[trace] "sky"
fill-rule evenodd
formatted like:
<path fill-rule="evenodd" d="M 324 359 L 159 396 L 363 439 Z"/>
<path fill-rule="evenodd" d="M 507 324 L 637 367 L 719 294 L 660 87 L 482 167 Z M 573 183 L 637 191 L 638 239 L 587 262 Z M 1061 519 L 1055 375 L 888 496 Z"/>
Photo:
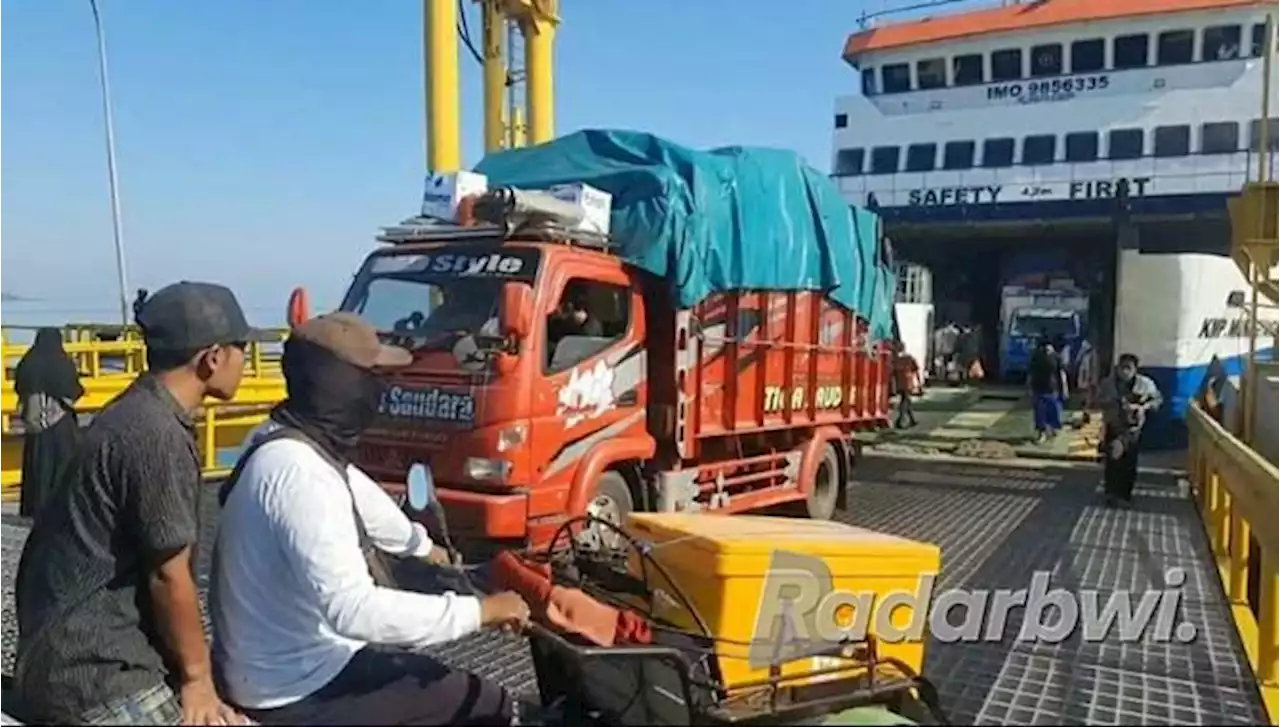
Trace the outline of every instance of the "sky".
<path fill-rule="evenodd" d="M 179 278 L 221 282 L 235 290 L 255 324 L 280 325 L 291 288 L 306 285 L 316 306 L 336 305 L 378 228 L 416 213 L 425 163 L 421 5 L 417 0 L 98 0 L 106 33 L 129 288 L 158 288 Z M 697 148 L 741 144 L 793 148 L 820 170 L 829 170 L 834 97 L 854 92 L 858 75 L 840 59 L 842 45 L 863 12 L 885 7 L 889 0 L 562 0 L 555 61 L 556 131 L 560 135 L 583 127 L 645 130 Z M 89 0 L 9 0 L 2 5 L 0 82 L 6 109 L 0 117 L 0 274 L 6 323 L 29 323 L 34 311 L 57 320 L 114 319 L 118 301 L 95 41 Z M 460 48 L 464 166 L 483 156 L 480 67 Z M 473 34 L 479 31 L 478 7 L 466 1 Z M 13 303 L 11 295 L 37 299 L 31 303 Z"/>

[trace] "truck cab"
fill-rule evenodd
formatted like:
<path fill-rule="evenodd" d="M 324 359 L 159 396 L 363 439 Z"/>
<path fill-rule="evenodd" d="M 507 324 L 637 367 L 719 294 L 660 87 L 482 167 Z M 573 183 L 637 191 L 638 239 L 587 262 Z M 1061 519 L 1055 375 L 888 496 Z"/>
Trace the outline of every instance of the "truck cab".
<path fill-rule="evenodd" d="M 601 462 L 652 457 L 656 446 L 646 427 L 646 320 L 645 273 L 627 266 L 588 238 L 565 233 L 510 235 L 495 227 L 443 225 L 419 219 L 387 231 L 380 239 L 388 245 L 368 256 L 345 296 L 341 309 L 359 314 L 378 329 L 386 340 L 414 352 L 412 365 L 390 373 L 376 423 L 363 435 L 357 457 L 359 466 L 383 482 L 400 483 L 413 461 L 429 460 L 455 529 L 489 541 L 545 541 L 571 512 L 606 511 L 617 503 L 586 503 L 587 488 Z"/>

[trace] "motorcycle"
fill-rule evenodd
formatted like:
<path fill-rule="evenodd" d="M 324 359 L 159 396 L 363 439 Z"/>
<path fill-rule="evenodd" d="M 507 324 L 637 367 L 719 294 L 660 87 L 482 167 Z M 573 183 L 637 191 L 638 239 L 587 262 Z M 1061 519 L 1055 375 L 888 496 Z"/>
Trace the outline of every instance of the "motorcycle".
<path fill-rule="evenodd" d="M 617 525 L 588 515 L 566 522 L 544 552 L 499 555 L 508 565 L 516 557 L 529 569 L 545 575 L 551 585 L 529 600 L 533 616 L 527 631 L 540 698 L 536 724 L 561 725 L 947 724 L 933 684 L 899 660 L 877 656 L 874 640 L 833 646 L 819 655 L 835 665 L 808 672 L 800 687 L 794 674 L 783 675 L 780 663 L 771 667 L 767 678 L 729 690 L 721 678 L 716 652 L 717 638 L 661 564 L 651 556 L 648 546 Z M 438 588 L 483 596 L 504 579 L 489 564 L 465 565 L 449 535 L 446 514 L 436 495 L 429 467 L 417 462 L 409 470 L 404 507 L 450 555 L 450 565 L 440 567 Z M 637 577 L 618 553 L 580 548 L 572 529 L 594 525 L 615 531 L 643 572 Z M 593 602 L 618 611 L 619 637 L 592 638 L 599 630 L 567 623 L 565 612 L 598 612 Z M 675 627 L 669 617 L 659 618 L 659 599 L 667 599 L 660 607 L 669 610 L 672 601 L 687 612 L 696 630 Z M 624 621 L 645 638 L 621 635 Z M 649 575 L 658 575 L 666 586 L 661 590 L 650 585 Z M 569 606 L 556 611 L 560 595 Z"/>

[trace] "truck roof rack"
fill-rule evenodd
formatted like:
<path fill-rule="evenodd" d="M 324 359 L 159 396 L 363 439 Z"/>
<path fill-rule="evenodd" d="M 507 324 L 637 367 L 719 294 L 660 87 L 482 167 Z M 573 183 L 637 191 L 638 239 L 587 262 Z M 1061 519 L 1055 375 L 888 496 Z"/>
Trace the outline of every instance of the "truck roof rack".
<path fill-rule="evenodd" d="M 464 225 L 421 216 L 406 219 L 397 225 L 384 227 L 376 239 L 381 242 L 396 244 L 423 242 L 495 242 L 515 238 L 580 246 L 602 251 L 613 248 L 609 236 L 578 228 L 583 218 L 581 207 L 556 198 L 545 192 L 505 187 L 491 190 L 475 198 L 470 206 L 476 224 Z"/>

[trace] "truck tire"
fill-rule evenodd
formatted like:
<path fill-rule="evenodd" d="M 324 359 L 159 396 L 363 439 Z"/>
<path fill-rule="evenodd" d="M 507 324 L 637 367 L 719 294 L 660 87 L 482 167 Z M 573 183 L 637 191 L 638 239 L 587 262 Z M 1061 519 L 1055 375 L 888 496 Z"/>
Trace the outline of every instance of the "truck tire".
<path fill-rule="evenodd" d="M 804 506 L 804 512 L 809 518 L 819 520 L 829 520 L 834 515 L 843 485 L 840 476 L 841 471 L 837 449 L 831 443 L 827 443 L 824 448 L 822 458 L 814 472 L 814 482 Z"/>
<path fill-rule="evenodd" d="M 607 520 L 618 526 L 624 525 L 627 515 L 634 509 L 634 502 L 630 488 L 625 478 L 618 472 L 610 470 L 603 473 L 597 482 L 595 495 L 587 503 L 587 514 Z M 590 549 L 601 550 L 620 550 L 624 545 L 620 536 L 607 528 L 594 524 L 579 532 L 578 541 L 580 545 Z"/>

